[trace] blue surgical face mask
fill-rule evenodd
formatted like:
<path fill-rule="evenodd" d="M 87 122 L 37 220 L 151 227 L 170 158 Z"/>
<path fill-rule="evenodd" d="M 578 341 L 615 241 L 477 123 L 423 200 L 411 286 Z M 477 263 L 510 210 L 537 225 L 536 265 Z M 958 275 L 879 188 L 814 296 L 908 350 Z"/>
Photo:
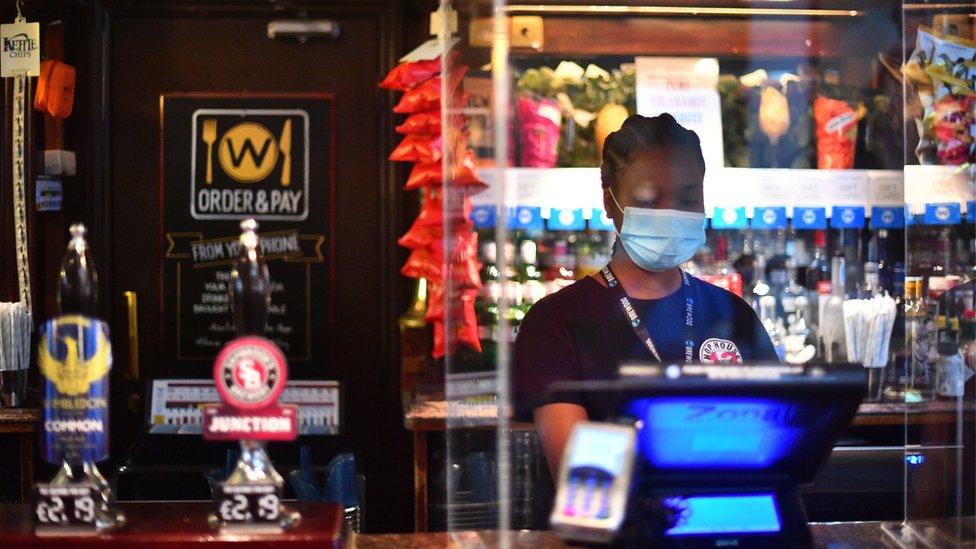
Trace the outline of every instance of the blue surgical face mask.
<path fill-rule="evenodd" d="M 627 254 L 641 268 L 650 271 L 663 271 L 676 267 L 692 258 L 705 242 L 705 214 L 701 213 L 669 209 L 656 209 L 631 207 L 621 208 L 611 190 L 609 191 L 617 207 L 624 215 L 621 229 L 617 234 Z"/>

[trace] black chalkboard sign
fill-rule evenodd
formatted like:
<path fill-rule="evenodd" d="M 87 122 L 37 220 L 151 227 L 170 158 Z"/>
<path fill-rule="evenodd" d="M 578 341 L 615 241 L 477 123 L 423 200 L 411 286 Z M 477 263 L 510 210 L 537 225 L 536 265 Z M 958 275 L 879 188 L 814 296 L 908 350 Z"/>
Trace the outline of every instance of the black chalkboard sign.
<path fill-rule="evenodd" d="M 223 344 L 234 337 L 228 294 L 231 262 L 238 252 L 239 221 L 250 216 L 258 220 L 262 251 L 269 267 L 273 292 L 266 336 L 283 350 L 299 378 L 305 364 L 325 364 L 331 344 L 332 293 L 330 289 L 334 183 L 334 98 L 325 94 L 166 94 L 161 97 L 163 210 L 163 278 L 162 329 L 165 359 L 177 370 L 198 369 L 200 362 L 211 362 Z"/>

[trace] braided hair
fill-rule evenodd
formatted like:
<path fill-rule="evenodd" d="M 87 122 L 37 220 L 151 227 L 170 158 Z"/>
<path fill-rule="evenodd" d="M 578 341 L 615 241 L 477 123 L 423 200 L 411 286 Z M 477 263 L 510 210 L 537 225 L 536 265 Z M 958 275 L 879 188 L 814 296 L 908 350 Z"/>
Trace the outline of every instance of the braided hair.
<path fill-rule="evenodd" d="M 693 159 L 692 169 L 699 171 L 700 177 L 704 176 L 705 166 L 699 138 L 696 133 L 683 127 L 668 112 L 655 117 L 647 117 L 640 115 L 632 115 L 627 118 L 620 129 L 609 134 L 605 141 L 602 154 L 601 176 L 602 188 L 615 187 L 619 177 L 627 167 L 640 153 L 653 149 L 658 149 L 670 154 L 687 154 Z"/>

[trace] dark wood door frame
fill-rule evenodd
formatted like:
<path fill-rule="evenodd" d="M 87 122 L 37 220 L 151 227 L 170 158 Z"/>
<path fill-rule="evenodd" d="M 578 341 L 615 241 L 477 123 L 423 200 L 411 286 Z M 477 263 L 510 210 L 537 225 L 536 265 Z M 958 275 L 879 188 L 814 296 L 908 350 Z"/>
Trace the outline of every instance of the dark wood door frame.
<path fill-rule="evenodd" d="M 182 1 L 94 0 L 86 17 L 90 65 L 81 69 L 92 75 L 90 82 L 91 114 L 84 124 L 89 128 L 91 141 L 83 161 L 90 171 L 85 183 L 87 215 L 97 265 L 110 266 L 114 264 L 109 242 L 113 232 L 112 205 L 111 126 L 112 77 L 110 58 L 113 24 L 124 18 L 222 18 L 267 15 L 269 19 L 295 17 L 301 12 L 310 17 L 343 15 L 374 18 L 380 31 L 376 39 L 380 45 L 380 63 L 373 69 L 378 79 L 395 64 L 398 52 L 403 51 L 401 3 L 397 0 L 319 1 L 264 3 L 241 1 Z M 367 289 L 380 295 L 380 309 L 375 330 L 379 340 L 363 343 L 380 346 L 382 360 L 376 373 L 376 383 L 383 391 L 375 397 L 399 404 L 398 341 L 395 321 L 403 306 L 404 292 L 398 269 L 402 255 L 395 242 L 403 227 L 403 206 L 396 169 L 384 158 L 394 135 L 392 109 L 395 98 L 389 93 L 381 98 L 379 127 L 375 128 L 379 153 L 375 160 L 382 167 L 379 180 L 381 237 L 374 248 L 362 252 L 379 254 L 381 270 L 378 288 Z M 367 461 L 367 528 L 372 531 L 405 531 L 413 524 L 409 510 L 411 478 L 409 445 L 389 450 L 402 456 L 403 467 L 393 471 L 370 471 Z M 103 267 L 100 273 L 100 293 L 103 316 L 121 333 L 126 321 L 113 301 L 124 288 L 119 287 L 110 269 Z M 401 423 L 393 425 L 387 417 L 372 433 L 347 433 L 361 444 L 370 436 L 374 450 L 383 440 L 392 445 L 394 439 L 410 440 Z M 402 430 L 400 435 L 390 436 L 390 428 Z M 124 345 L 118 345 L 120 357 L 124 359 Z M 147 128 L 147 135 L 158 135 L 157 131 Z"/>

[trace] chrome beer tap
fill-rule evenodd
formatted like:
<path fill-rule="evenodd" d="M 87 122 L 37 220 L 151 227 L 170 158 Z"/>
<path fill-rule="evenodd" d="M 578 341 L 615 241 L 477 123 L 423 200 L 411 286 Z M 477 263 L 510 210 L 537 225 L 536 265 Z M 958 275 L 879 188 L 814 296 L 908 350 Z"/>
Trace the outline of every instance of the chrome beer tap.
<path fill-rule="evenodd" d="M 271 300 L 270 279 L 267 266 L 261 255 L 259 238 L 257 234 L 258 222 L 249 218 L 240 222 L 239 252 L 232 264 L 229 289 L 232 316 L 238 337 L 249 336 L 264 337 Z M 266 442 L 262 440 L 242 439 L 240 443 L 240 454 L 235 467 L 224 483 L 225 487 L 248 485 L 272 485 L 280 492 L 284 484 L 284 479 L 275 469 L 266 451 Z M 281 528 L 290 528 L 300 521 L 299 513 L 280 505 L 277 524 Z M 220 527 L 220 521 L 215 514 L 210 517 L 212 527 Z"/>
<path fill-rule="evenodd" d="M 86 229 L 83 224 L 77 223 L 70 226 L 69 232 L 71 236 L 66 252 L 62 261 L 58 279 L 57 300 L 61 317 L 76 315 L 89 318 L 95 318 L 98 299 L 97 274 L 85 237 Z M 64 485 L 84 483 L 91 483 L 96 487 L 100 500 L 94 526 L 99 530 L 110 529 L 122 525 L 125 520 L 124 515 L 110 507 L 114 502 L 114 495 L 111 486 L 94 461 L 86 452 L 82 452 L 83 456 L 80 460 L 65 458 L 51 483 L 53 485 Z"/>

